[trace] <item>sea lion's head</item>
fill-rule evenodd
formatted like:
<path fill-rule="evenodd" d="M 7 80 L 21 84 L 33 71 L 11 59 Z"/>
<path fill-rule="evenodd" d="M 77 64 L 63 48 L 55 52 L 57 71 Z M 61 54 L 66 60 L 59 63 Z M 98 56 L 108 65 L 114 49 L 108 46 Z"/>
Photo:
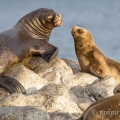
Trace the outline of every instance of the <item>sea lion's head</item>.
<path fill-rule="evenodd" d="M 38 19 L 46 28 L 51 29 L 55 27 L 58 27 L 62 25 L 62 15 L 60 13 L 56 13 L 53 9 L 41 8 L 43 9 L 39 9 L 35 12 L 38 12 L 39 16 L 38 14 Z"/>
<path fill-rule="evenodd" d="M 90 48 L 93 44 L 94 46 L 94 40 L 91 33 L 87 30 L 83 28 L 76 26 L 75 25 L 72 29 L 71 33 L 73 37 L 76 44 L 77 48 L 82 49 L 89 47 Z"/>
<path fill-rule="evenodd" d="M 53 28 L 58 27 L 62 25 L 62 15 L 60 13 L 56 13 L 53 9 L 41 8 L 39 9 L 38 9 L 26 15 L 20 19 L 16 25 L 16 26 L 20 25 L 27 30 L 30 34 L 36 38 L 36 37 L 40 39 L 49 38 L 50 36 L 50 34 Z"/>
<path fill-rule="evenodd" d="M 87 30 L 81 27 L 76 26 L 75 25 L 72 29 L 71 33 L 75 40 L 75 41 L 80 40 L 78 41 L 83 41 L 84 39 L 84 42 L 88 42 L 93 41 L 93 38 L 91 33 Z"/>

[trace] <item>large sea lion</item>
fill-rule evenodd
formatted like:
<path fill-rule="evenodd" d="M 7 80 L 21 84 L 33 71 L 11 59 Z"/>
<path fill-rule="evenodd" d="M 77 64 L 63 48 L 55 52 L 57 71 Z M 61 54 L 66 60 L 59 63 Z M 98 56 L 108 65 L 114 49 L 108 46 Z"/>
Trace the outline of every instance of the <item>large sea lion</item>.
<path fill-rule="evenodd" d="M 58 49 L 58 48 L 48 43 L 49 38 L 51 33 L 53 29 L 54 28 L 62 25 L 62 21 L 61 14 L 56 13 L 53 9 L 41 8 L 40 8 L 26 15 L 18 21 L 16 25 L 12 28 L 1 33 L 0 34 L 0 85 L 5 88 L 12 93 L 16 92 L 20 92 L 24 93 L 25 91 L 24 87 L 16 80 L 12 78 L 4 76 L 4 73 L 9 66 L 15 63 L 21 62 L 21 61 L 30 56 L 40 56 L 47 61 L 49 61 L 55 57 L 57 56 L 59 50 Z"/>
<path fill-rule="evenodd" d="M 84 112 L 79 119 L 76 120 L 120 120 L 120 93 L 119 93 L 115 95 L 110 97 L 99 100 L 90 105 Z"/>
<path fill-rule="evenodd" d="M 85 29 L 77 26 L 75 26 L 73 27 L 71 32 L 73 37 L 74 37 L 75 47 L 76 54 L 81 68 L 82 73 L 83 72 L 90 73 L 98 77 L 103 78 L 108 75 L 109 75 L 113 76 L 115 80 L 119 83 L 120 83 L 120 63 L 113 60 L 105 56 L 96 45 L 93 38 L 91 33 Z"/>

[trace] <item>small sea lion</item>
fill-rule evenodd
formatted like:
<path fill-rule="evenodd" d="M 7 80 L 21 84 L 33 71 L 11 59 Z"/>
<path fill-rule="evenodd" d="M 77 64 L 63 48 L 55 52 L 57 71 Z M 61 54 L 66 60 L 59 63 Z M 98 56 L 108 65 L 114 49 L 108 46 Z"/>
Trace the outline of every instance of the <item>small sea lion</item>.
<path fill-rule="evenodd" d="M 120 118 L 120 106 L 119 108 L 120 102 L 120 98 L 119 100 L 120 96 L 120 93 L 119 93 L 115 95 L 107 98 L 102 99 L 97 101 L 92 104 L 86 109 L 78 120 L 119 120 Z"/>
<path fill-rule="evenodd" d="M 76 26 L 73 27 L 71 32 L 74 39 L 75 45 L 75 49 L 78 60 L 81 68 L 81 72 L 91 73 L 92 74 L 98 77 L 103 79 L 104 77 L 108 75 L 113 76 L 114 79 L 119 83 L 120 83 L 120 63 L 113 60 L 105 56 L 96 45 L 93 38 L 92 34 L 87 30 L 83 28 Z"/>
<path fill-rule="evenodd" d="M 52 59 L 57 56 L 59 50 L 58 49 L 58 48 L 49 43 L 48 42 L 50 35 L 53 29 L 54 28 L 62 25 L 62 19 L 61 14 L 56 13 L 53 9 L 41 8 L 40 8 L 26 15 L 18 21 L 16 25 L 12 28 L 1 33 L 0 34 L 0 85 L 5 88 L 12 93 L 16 92 L 20 92 L 24 93 L 25 91 L 24 87 L 16 80 L 12 78 L 4 76 L 4 74 L 7 68 L 12 64 L 21 62 L 26 58 L 30 56 L 40 56 L 45 60 L 49 62 Z"/>

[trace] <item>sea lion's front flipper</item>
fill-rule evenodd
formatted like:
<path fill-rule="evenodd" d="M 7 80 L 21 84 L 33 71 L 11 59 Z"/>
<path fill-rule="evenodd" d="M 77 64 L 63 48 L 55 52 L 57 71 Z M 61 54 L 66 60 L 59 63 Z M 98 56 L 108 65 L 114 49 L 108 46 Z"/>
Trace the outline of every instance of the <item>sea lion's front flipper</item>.
<path fill-rule="evenodd" d="M 120 93 L 120 83 L 113 91 L 114 94 Z"/>
<path fill-rule="evenodd" d="M 93 59 L 90 64 L 90 68 L 89 68 L 91 73 L 96 76 L 102 79 L 106 76 L 109 75 L 110 75 L 109 67 L 108 66 L 106 62 L 106 58 L 102 55 L 103 54 L 99 52 L 98 49 L 94 49 L 93 55 Z"/>
<path fill-rule="evenodd" d="M 31 47 L 30 50 L 30 54 L 33 56 L 41 56 L 45 61 L 49 62 L 50 61 L 58 55 L 59 51 L 59 50 L 56 46 L 52 46 L 54 45 L 47 43 L 49 42 L 40 41 L 39 44 L 35 45 L 36 46 L 32 49 Z"/>
<path fill-rule="evenodd" d="M 0 86 L 6 89 L 11 93 L 23 93 L 24 94 L 25 93 L 25 89 L 24 88 L 21 84 L 22 83 L 20 83 L 16 80 L 13 78 L 6 76 L 0 76 Z"/>
<path fill-rule="evenodd" d="M 100 77 L 98 78 L 102 79 L 105 78 L 100 75 L 100 70 L 97 66 L 93 65 L 91 65 L 90 68 L 90 73 L 97 77 Z"/>
<path fill-rule="evenodd" d="M 56 47 L 48 43 L 46 44 L 45 44 L 43 48 L 44 50 L 45 51 L 41 51 L 41 57 L 48 62 L 55 58 L 58 54 L 59 53 L 59 49 Z"/>

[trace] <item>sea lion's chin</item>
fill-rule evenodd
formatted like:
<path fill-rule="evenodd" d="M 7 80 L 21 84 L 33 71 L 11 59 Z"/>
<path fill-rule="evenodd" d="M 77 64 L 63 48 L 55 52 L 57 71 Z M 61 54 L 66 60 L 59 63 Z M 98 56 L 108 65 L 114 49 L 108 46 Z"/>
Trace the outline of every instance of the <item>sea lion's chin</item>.
<path fill-rule="evenodd" d="M 61 19 L 57 20 L 55 23 L 54 21 L 54 26 L 57 27 L 61 26 L 62 24 L 62 20 Z"/>

